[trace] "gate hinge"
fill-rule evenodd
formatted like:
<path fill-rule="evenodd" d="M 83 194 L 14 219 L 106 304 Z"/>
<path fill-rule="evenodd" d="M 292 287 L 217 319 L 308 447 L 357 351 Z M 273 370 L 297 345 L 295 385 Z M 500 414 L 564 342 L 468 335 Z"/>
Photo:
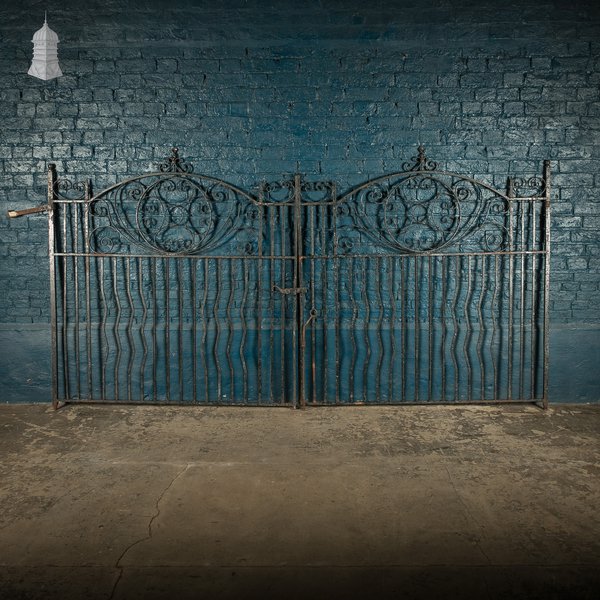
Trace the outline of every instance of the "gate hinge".
<path fill-rule="evenodd" d="M 304 287 L 300 287 L 282 288 L 276 285 L 273 285 L 273 290 L 285 295 L 296 294 L 306 293 L 308 288 Z"/>

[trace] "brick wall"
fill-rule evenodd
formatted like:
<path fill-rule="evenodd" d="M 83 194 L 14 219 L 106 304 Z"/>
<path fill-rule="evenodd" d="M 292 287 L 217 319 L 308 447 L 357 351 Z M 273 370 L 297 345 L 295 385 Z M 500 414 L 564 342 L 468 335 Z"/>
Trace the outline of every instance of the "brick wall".
<path fill-rule="evenodd" d="M 599 400 L 598 383 L 588 372 L 600 355 L 600 288 L 600 5 L 594 0 L 563 2 L 509 2 L 436 0 L 425 7 L 408 1 L 279 1 L 175 2 L 64 1 L 48 7 L 50 25 L 60 36 L 59 57 L 65 77 L 46 83 L 28 76 L 32 33 L 42 25 L 44 8 L 10 0 L 0 7 L 0 319 L 6 339 L 30 339 L 30 345 L 46 332 L 48 318 L 47 241 L 44 217 L 7 220 L 6 208 L 22 208 L 44 203 L 46 165 L 51 162 L 72 179 L 91 177 L 97 190 L 123 177 L 151 170 L 175 144 L 198 172 L 214 175 L 243 186 L 298 170 L 313 178 L 333 178 L 345 186 L 394 170 L 413 155 L 418 141 L 426 144 L 430 156 L 449 169 L 476 176 L 502 188 L 508 174 L 540 174 L 542 159 L 552 158 L 553 194 L 552 320 L 556 347 L 554 397 Z M 13 392 L 27 378 L 5 368 L 9 398 L 24 399 L 28 391 Z M 580 352 L 582 336 L 594 340 L 577 362 L 581 375 L 572 386 L 573 352 Z M 48 374 L 41 358 L 28 362 L 34 383 Z"/>

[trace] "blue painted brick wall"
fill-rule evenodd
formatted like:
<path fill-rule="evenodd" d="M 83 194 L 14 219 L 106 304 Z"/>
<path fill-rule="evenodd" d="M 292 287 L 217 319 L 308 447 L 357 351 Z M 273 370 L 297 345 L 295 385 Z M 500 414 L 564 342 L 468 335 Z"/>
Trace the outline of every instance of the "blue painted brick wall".
<path fill-rule="evenodd" d="M 480 177 L 502 188 L 508 174 L 540 174 L 542 159 L 551 158 L 554 174 L 553 215 L 552 298 L 554 399 L 599 400 L 598 379 L 589 374 L 600 354 L 600 244 L 600 5 L 597 0 L 547 1 L 437 0 L 428 4 L 392 0 L 266 1 L 102 1 L 20 2 L 5 0 L 0 8 L 0 316 L 5 341 L 3 356 L 14 361 L 12 341 L 22 341 L 28 372 L 18 373 L 4 361 L 2 400 L 36 399 L 47 378 L 47 360 L 31 349 L 44 347 L 48 316 L 47 243 L 44 217 L 8 221 L 5 210 L 44 203 L 46 164 L 55 162 L 59 172 L 75 179 L 91 176 L 97 189 L 123 177 L 152 169 L 175 144 L 199 172 L 216 175 L 244 187 L 300 169 L 309 177 L 333 178 L 346 186 L 398 168 L 419 142 L 426 143 L 429 155 L 448 168 Z M 32 33 L 42 25 L 44 8 L 61 39 L 59 54 L 64 77 L 45 83 L 28 76 Z M 573 379 L 574 359 L 581 374 Z"/>

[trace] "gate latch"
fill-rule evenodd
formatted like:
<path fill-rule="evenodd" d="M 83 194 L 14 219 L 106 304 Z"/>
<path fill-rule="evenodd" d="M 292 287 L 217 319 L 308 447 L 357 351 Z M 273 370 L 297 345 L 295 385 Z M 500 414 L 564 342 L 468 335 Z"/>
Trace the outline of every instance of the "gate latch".
<path fill-rule="evenodd" d="M 307 289 L 306 287 L 300 287 L 282 288 L 276 285 L 273 285 L 273 290 L 285 295 L 297 294 L 306 293 Z"/>

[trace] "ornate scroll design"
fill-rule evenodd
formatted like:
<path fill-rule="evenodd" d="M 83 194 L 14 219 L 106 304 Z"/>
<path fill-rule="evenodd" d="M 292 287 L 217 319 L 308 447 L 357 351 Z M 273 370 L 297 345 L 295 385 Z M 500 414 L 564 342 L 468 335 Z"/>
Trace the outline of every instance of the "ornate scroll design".
<path fill-rule="evenodd" d="M 294 203 L 294 194 L 299 191 L 301 204 L 320 202 L 326 203 L 334 201 L 336 196 L 336 186 L 334 182 L 328 181 L 305 181 L 301 175 L 295 177 L 287 177 L 281 180 L 276 181 L 264 182 L 259 186 L 259 197 L 261 202 L 277 204 Z"/>
<path fill-rule="evenodd" d="M 427 158 L 425 152 L 425 148 L 422 144 L 418 146 L 417 152 L 417 156 L 411 159 L 412 163 L 409 161 L 403 163 L 402 167 L 404 171 L 433 171 L 437 169 L 437 163 Z"/>
<path fill-rule="evenodd" d="M 334 202 L 336 195 L 336 186 L 334 182 L 328 181 L 316 181 L 314 182 L 302 181 L 301 188 L 303 202 Z"/>
<path fill-rule="evenodd" d="M 481 251 L 498 251 L 508 249 L 509 203 L 505 195 L 476 180 L 456 174 L 438 171 L 436 163 L 427 159 L 421 145 L 417 157 L 413 158 L 414 164 L 405 163 L 403 172 L 370 181 L 344 196 L 337 208 L 337 250 L 343 253 L 373 252 L 373 246 L 380 251 L 407 253 Z"/>
<path fill-rule="evenodd" d="M 208 254 L 234 238 L 234 245 L 228 249 L 228 253 L 252 254 L 256 252 L 258 232 L 257 221 L 259 216 L 257 206 L 252 198 L 240 190 L 220 180 L 191 174 L 191 169 L 179 156 L 177 150 L 173 149 L 171 156 L 160 166 L 161 172 L 146 175 L 127 180 L 107 189 L 93 198 L 90 206 L 91 220 L 90 247 L 93 251 L 107 253 L 126 253 L 136 251 L 151 254 L 181 255 Z"/>
<path fill-rule="evenodd" d="M 529 198 L 534 198 L 543 197 L 546 193 L 546 182 L 542 177 L 536 176 L 530 177 L 515 177 L 509 178 L 508 185 L 510 197 Z"/>
<path fill-rule="evenodd" d="M 165 173 L 169 172 L 174 173 L 190 173 L 193 171 L 193 167 L 180 157 L 178 148 L 172 147 L 170 156 L 166 158 L 163 162 L 158 165 L 159 171 Z"/>
<path fill-rule="evenodd" d="M 302 175 L 298 173 L 276 181 L 263 181 L 259 187 L 258 197 L 265 219 L 262 230 L 262 247 L 271 252 L 275 251 L 285 255 L 293 253 L 296 236 L 303 237 L 300 245 L 304 244 L 303 251 L 317 254 L 322 253 L 331 247 L 332 238 L 330 229 L 326 223 L 327 219 L 336 200 L 336 183 L 329 181 L 306 181 Z M 306 210 L 306 207 L 320 205 L 324 210 Z M 300 229 L 294 232 L 294 223 L 300 224 Z M 300 211 L 297 215 L 296 208 Z"/>
<path fill-rule="evenodd" d="M 262 203 L 273 203 L 275 204 L 294 203 L 295 186 L 295 181 L 291 178 L 287 178 L 279 181 L 264 181 L 259 187 L 259 198 Z"/>
<path fill-rule="evenodd" d="M 84 182 L 76 182 L 66 178 L 59 178 L 56 182 L 56 187 L 55 189 L 57 198 L 68 200 L 80 200 L 85 198 L 86 186 Z"/>

